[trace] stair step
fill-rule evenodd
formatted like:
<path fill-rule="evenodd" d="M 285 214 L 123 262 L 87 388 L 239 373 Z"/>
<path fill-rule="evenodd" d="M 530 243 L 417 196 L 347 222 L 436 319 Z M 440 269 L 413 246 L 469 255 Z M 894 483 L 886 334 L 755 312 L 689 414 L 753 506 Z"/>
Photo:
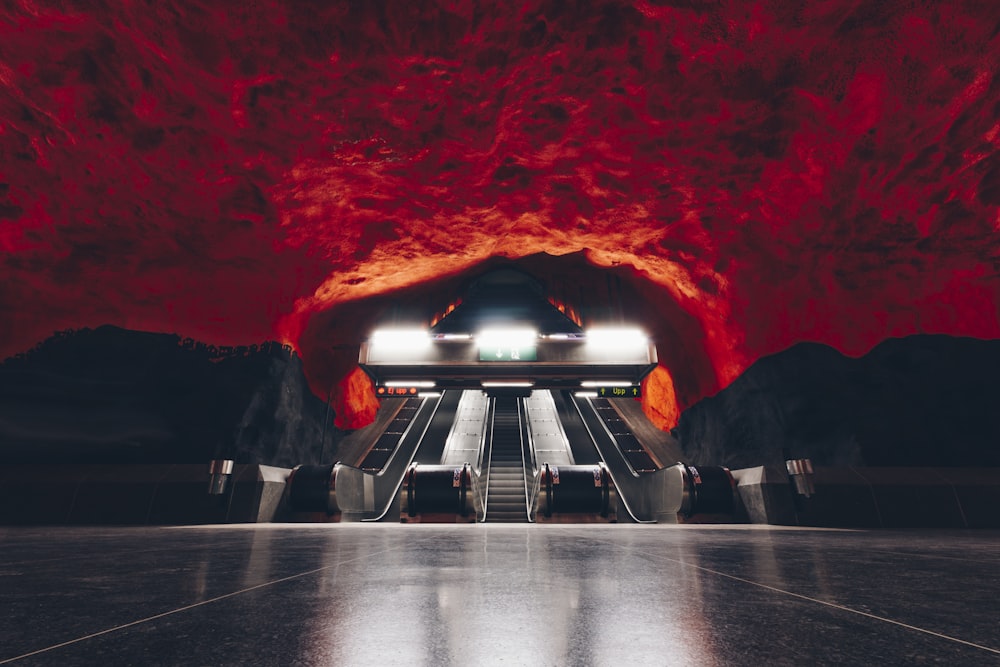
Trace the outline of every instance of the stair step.
<path fill-rule="evenodd" d="M 493 437 L 488 485 L 486 520 L 492 522 L 524 523 L 528 520 L 525 493 L 525 482 L 520 435 L 520 423 L 515 399 L 503 398 L 496 401 L 493 424 Z"/>

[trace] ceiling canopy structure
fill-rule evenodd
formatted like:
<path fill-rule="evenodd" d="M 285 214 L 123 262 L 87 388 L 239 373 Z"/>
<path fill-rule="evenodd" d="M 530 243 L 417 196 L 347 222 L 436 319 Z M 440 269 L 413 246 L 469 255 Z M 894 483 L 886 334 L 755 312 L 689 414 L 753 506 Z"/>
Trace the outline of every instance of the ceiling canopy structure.
<path fill-rule="evenodd" d="M 922 332 L 1000 338 L 1000 160 L 1000 4 L 976 2 L 718 2 L 533 0 L 515 5 L 492 2 L 92 2 L 11 0 L 0 11 L 0 358 L 25 350 L 56 330 L 104 324 L 179 333 L 222 345 L 277 338 L 301 350 L 313 389 L 323 395 L 333 386 L 341 424 L 358 425 L 370 416 L 356 366 L 357 346 L 389 303 L 420 298 L 447 306 L 458 284 L 500 259 L 521 263 L 541 281 L 593 293 L 613 274 L 640 309 L 661 354 L 647 406 L 668 427 L 680 409 L 727 385 L 756 359 L 808 339 L 859 355 L 885 338 Z"/>

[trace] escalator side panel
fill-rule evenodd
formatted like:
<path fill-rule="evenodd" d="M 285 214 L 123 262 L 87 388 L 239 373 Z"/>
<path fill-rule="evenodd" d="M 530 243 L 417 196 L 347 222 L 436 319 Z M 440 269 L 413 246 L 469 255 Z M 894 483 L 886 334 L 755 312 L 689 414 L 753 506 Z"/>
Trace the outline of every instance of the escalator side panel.
<path fill-rule="evenodd" d="M 453 425 L 448 435 L 440 463 L 444 465 L 460 465 L 464 463 L 478 464 L 481 448 L 486 436 L 487 418 L 489 400 L 480 390 L 467 390 L 462 392 L 456 411 Z"/>
<path fill-rule="evenodd" d="M 572 403 L 572 398 L 569 391 L 553 391 L 552 395 L 561 424 L 569 442 L 575 463 L 579 465 L 596 464 L 602 460 L 586 427 L 577 410 Z"/>
<path fill-rule="evenodd" d="M 459 390 L 450 390 L 443 392 L 438 409 L 427 430 L 416 454 L 415 461 L 419 463 L 430 464 L 438 464 L 441 460 L 445 445 L 455 419 L 455 413 L 463 392 Z"/>
<path fill-rule="evenodd" d="M 575 464 L 565 431 L 562 427 L 552 394 L 549 390 L 538 390 L 532 392 L 530 397 L 523 401 L 527 427 L 536 467 L 546 462 L 554 465 L 571 465 Z"/>

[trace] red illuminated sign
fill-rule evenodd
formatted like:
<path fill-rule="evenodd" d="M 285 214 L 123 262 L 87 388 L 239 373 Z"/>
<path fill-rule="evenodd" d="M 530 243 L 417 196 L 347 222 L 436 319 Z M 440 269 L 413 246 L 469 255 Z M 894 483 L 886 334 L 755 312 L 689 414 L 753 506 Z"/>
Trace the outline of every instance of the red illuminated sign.
<path fill-rule="evenodd" d="M 379 396 L 416 396 L 418 392 L 418 387 L 400 387 L 394 386 L 392 387 L 380 386 L 376 388 L 376 394 Z"/>

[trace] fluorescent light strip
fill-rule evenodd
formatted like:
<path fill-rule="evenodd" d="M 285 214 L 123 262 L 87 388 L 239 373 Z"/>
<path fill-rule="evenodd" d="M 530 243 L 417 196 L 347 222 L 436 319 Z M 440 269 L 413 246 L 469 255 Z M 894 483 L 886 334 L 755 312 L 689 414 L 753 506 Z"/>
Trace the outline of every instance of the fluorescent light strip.
<path fill-rule="evenodd" d="M 482 387 L 530 387 L 534 386 L 534 382 L 516 381 L 483 381 L 481 384 Z"/>
<path fill-rule="evenodd" d="M 606 381 L 583 381 L 580 383 L 582 387 L 612 387 L 635 386 L 634 382 L 626 380 L 610 380 Z"/>
<path fill-rule="evenodd" d="M 439 397 L 442 395 L 441 392 L 418 392 L 416 397 L 425 398 L 430 398 Z"/>
<path fill-rule="evenodd" d="M 427 331 L 419 329 L 381 329 L 373 332 L 370 339 L 373 344 L 407 348 L 409 349 L 427 346 L 431 344 L 431 339 Z"/>
<path fill-rule="evenodd" d="M 584 398 L 595 398 L 598 396 L 597 392 L 589 391 L 578 391 L 574 393 L 574 396 Z"/>
<path fill-rule="evenodd" d="M 590 343 L 618 347 L 638 345 L 647 343 L 648 338 L 641 330 L 633 328 L 599 328 L 586 331 L 586 338 Z"/>
<path fill-rule="evenodd" d="M 397 381 L 388 381 L 381 383 L 386 387 L 415 387 L 432 388 L 436 385 L 434 381 Z"/>
<path fill-rule="evenodd" d="M 523 328 L 519 329 L 487 329 L 482 331 L 476 336 L 481 346 L 491 346 L 495 345 L 514 346 L 525 346 L 534 344 L 538 337 L 537 331 L 530 329 Z"/>

